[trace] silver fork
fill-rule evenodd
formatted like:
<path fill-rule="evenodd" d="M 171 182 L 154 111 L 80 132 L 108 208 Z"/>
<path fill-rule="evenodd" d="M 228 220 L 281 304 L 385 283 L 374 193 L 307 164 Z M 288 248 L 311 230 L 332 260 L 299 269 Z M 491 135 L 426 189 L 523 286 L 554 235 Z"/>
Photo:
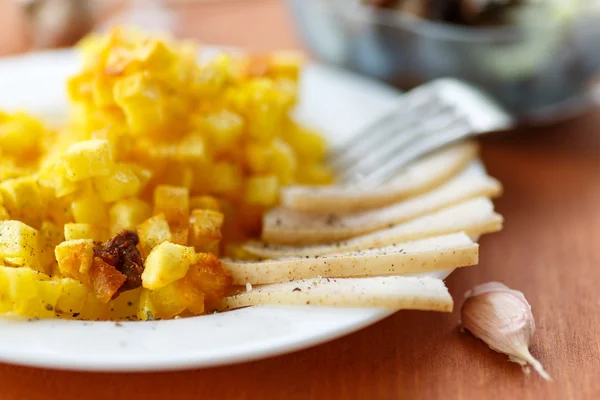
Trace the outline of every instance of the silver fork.
<path fill-rule="evenodd" d="M 481 134 L 509 129 L 515 125 L 514 119 L 484 93 L 469 85 L 455 79 L 445 78 L 429 82 L 399 97 L 389 110 L 355 135 L 345 144 L 333 149 L 329 157 L 330 164 L 342 183 L 376 185 L 383 183 L 391 178 L 401 169 L 414 160 L 431 152 L 458 141 Z"/>

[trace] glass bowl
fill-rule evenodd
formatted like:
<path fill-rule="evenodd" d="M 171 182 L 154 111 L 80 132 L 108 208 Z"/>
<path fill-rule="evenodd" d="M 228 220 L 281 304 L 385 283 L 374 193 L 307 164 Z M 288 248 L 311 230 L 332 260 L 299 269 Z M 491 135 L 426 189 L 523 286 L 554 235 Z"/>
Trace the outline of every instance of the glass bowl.
<path fill-rule="evenodd" d="M 436 78 L 451 77 L 462 79 L 486 91 L 513 115 L 524 120 L 543 121 L 561 119 L 588 108 L 591 103 L 590 88 L 600 70 L 600 7 L 590 7 L 572 14 L 545 18 L 529 18 L 526 23 L 500 27 L 468 27 L 420 19 L 402 12 L 364 6 L 355 1 L 341 0 L 288 0 L 294 18 L 308 48 L 323 61 L 383 80 L 403 89 L 407 89 Z"/>

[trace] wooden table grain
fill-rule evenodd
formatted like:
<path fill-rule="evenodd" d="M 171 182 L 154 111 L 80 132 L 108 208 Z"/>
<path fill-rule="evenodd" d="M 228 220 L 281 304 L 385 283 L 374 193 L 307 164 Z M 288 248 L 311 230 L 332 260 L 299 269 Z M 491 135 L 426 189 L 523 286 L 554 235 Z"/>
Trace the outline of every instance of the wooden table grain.
<path fill-rule="evenodd" d="M 402 311 L 379 323 L 354 334 L 314 348 L 275 358 L 233 366 L 181 372 L 130 374 L 102 374 L 44 370 L 0 364 L 0 400 L 71 399 L 245 399 L 516 399 L 600 399 L 600 295 L 598 291 L 600 274 L 600 114 L 593 115 L 549 128 L 527 129 L 511 135 L 486 139 L 483 143 L 483 157 L 489 172 L 503 182 L 506 192 L 496 203 L 498 211 L 506 217 L 505 229 L 500 233 L 482 238 L 480 266 L 457 270 L 447 281 L 457 305 L 453 314 Z M 524 292 L 532 305 L 537 325 L 532 351 L 555 379 L 552 383 L 543 382 L 537 375 L 524 375 L 520 368 L 458 328 L 458 310 L 464 292 L 475 284 L 496 279 Z M 186 7 L 183 17 L 185 31 L 201 40 L 264 49 L 299 46 L 283 4 L 275 0 L 227 0 Z"/>

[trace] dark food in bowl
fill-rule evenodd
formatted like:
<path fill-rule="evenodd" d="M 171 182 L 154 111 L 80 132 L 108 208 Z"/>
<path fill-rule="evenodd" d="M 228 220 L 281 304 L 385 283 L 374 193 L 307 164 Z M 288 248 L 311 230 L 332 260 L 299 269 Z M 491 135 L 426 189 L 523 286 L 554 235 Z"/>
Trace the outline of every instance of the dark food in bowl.
<path fill-rule="evenodd" d="M 579 113 L 589 108 L 592 103 L 589 90 L 591 82 L 597 82 L 600 70 L 600 0 L 486 0 L 288 0 L 297 23 L 310 50 L 323 61 L 385 81 L 406 90 L 438 78 L 453 77 L 472 84 L 489 94 L 511 113 L 520 118 L 536 122 L 549 122 Z M 456 17 L 449 11 L 440 14 L 443 5 L 453 5 L 455 13 L 470 4 L 482 7 L 477 18 Z M 416 12 L 401 11 L 410 4 L 414 7 L 421 5 L 421 17 L 413 17 Z M 494 9 L 498 19 L 487 19 Z"/>
<path fill-rule="evenodd" d="M 527 0 L 363 0 L 366 4 L 378 7 L 394 9 L 414 15 L 418 17 L 433 20 L 465 25 L 486 26 L 504 25 L 510 22 L 510 13 L 515 7 L 523 4 Z"/>

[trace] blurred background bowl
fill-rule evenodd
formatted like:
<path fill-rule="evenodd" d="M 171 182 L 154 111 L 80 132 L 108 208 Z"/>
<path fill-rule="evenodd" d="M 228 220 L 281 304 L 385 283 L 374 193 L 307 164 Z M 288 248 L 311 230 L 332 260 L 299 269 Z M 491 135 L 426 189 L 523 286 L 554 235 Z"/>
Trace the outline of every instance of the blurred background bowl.
<path fill-rule="evenodd" d="M 471 83 L 488 92 L 510 112 L 525 121 L 548 122 L 563 119 L 586 110 L 593 101 L 589 93 L 600 71 L 600 13 L 597 8 L 590 7 L 562 15 L 524 15 L 517 24 L 498 27 L 470 27 L 426 20 L 398 11 L 365 6 L 356 1 L 342 0 L 288 0 L 294 18 L 307 47 L 321 60 L 388 82 L 402 89 L 407 89 L 439 77 L 455 77 Z"/>

